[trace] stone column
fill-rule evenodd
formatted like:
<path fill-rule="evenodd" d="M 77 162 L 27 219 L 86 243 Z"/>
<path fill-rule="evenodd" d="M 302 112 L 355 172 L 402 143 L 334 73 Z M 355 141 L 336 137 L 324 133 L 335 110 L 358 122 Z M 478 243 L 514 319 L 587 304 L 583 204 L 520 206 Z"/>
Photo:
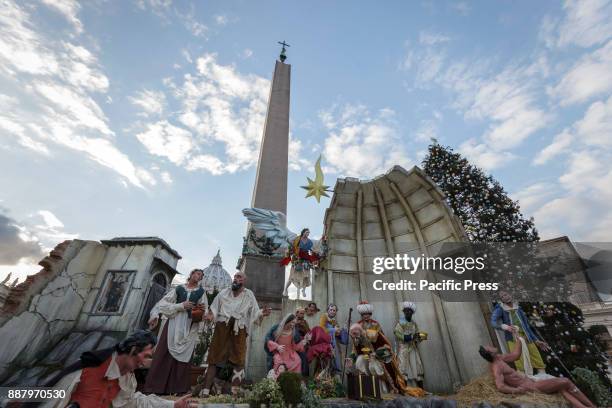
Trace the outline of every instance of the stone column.
<path fill-rule="evenodd" d="M 261 146 L 251 206 L 287 213 L 287 189 L 288 165 L 290 87 L 291 65 L 276 61 Z M 260 306 L 270 306 L 273 310 L 271 315 L 264 320 L 261 326 L 253 327 L 248 343 L 247 376 L 252 379 L 258 379 L 266 375 L 266 357 L 263 348 L 263 340 L 266 333 L 272 325 L 280 321 L 282 313 L 282 296 L 285 280 L 285 268 L 279 264 L 282 254 L 276 253 L 269 256 L 256 254 L 252 249 L 252 242 L 246 241 L 238 267 L 247 275 L 247 287 L 253 291 Z M 247 230 L 247 235 L 250 230 L 250 225 Z"/>

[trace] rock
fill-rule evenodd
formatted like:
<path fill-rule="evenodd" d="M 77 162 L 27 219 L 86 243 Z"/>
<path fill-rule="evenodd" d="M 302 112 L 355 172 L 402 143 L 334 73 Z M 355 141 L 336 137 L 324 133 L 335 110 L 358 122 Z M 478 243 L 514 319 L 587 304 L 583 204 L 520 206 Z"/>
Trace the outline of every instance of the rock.
<path fill-rule="evenodd" d="M 42 377 L 46 372 L 46 367 L 38 366 L 39 367 L 34 367 L 27 369 L 21 377 L 18 383 L 13 385 L 26 386 L 34 386 L 38 385 L 40 377 Z"/>
<path fill-rule="evenodd" d="M 42 363 L 45 364 L 58 364 L 64 362 L 64 361 L 75 347 L 82 342 L 85 335 L 82 333 L 72 332 L 66 339 L 59 342 L 56 346 L 47 356 Z"/>
<path fill-rule="evenodd" d="M 97 345 L 103 335 L 103 332 L 90 332 L 85 336 L 80 344 L 71 352 L 69 357 L 65 361 L 64 365 L 67 366 L 77 361 L 80 357 L 83 352 L 89 351 L 97 349 Z"/>
<path fill-rule="evenodd" d="M 105 335 L 99 343 L 97 347 L 97 349 L 103 349 L 111 347 L 118 343 L 119 341 L 115 338 L 111 336 Z"/>
<path fill-rule="evenodd" d="M 455 402 L 457 401 L 440 398 L 430 398 L 429 400 L 431 408 L 457 408 L 457 403 Z"/>
<path fill-rule="evenodd" d="M 53 378 L 58 374 L 59 374 L 61 370 L 51 370 L 53 371 L 49 371 L 42 376 L 41 377 L 39 381 L 39 386 L 43 386 L 45 384 Z"/>
<path fill-rule="evenodd" d="M 41 296 L 49 295 L 50 294 L 56 297 L 61 297 L 65 292 L 66 288 L 71 286 L 71 282 L 69 278 L 61 275 L 51 281 L 41 292 Z"/>
<path fill-rule="evenodd" d="M 47 324 L 42 317 L 37 314 L 29 312 L 24 312 L 17 317 L 10 320 L 0 328 L 0 336 L 3 346 L 0 350 L 0 362 L 10 362 L 13 366 L 26 365 L 32 362 L 27 360 L 32 358 L 35 352 L 48 342 Z M 0 379 L 4 376 L 5 372 L 0 372 Z"/>
<path fill-rule="evenodd" d="M 19 380 L 26 370 L 24 369 L 20 369 L 14 373 L 5 381 L 0 385 L 5 386 L 7 386 L 17 384 L 19 384 Z"/>
<path fill-rule="evenodd" d="M 56 291 L 41 295 L 37 300 L 35 307 L 35 310 L 43 316 L 48 322 L 56 320 L 72 321 L 74 323 L 79 314 L 84 302 L 82 298 L 73 290 L 72 286 L 69 285 L 61 289 L 57 289 Z M 56 292 L 60 290 L 64 291 L 61 297 L 56 296 Z"/>

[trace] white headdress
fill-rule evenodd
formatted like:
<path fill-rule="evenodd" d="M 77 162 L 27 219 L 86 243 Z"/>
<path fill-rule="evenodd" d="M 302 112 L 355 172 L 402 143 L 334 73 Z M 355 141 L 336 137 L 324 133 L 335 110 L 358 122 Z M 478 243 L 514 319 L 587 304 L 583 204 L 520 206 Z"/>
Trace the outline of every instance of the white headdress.
<path fill-rule="evenodd" d="M 292 313 L 286 314 L 279 324 L 274 334 L 275 341 L 279 338 L 283 331 L 285 325 L 289 322 L 295 319 L 295 315 Z"/>
<path fill-rule="evenodd" d="M 406 301 L 402 303 L 402 310 L 409 309 L 410 309 L 414 312 L 412 313 L 416 312 L 416 305 L 414 302 Z"/>
<path fill-rule="evenodd" d="M 356 307 L 357 312 L 360 314 L 368 313 L 372 314 L 374 309 L 372 305 L 367 302 L 363 301 L 365 302 L 362 302 L 358 305 Z"/>

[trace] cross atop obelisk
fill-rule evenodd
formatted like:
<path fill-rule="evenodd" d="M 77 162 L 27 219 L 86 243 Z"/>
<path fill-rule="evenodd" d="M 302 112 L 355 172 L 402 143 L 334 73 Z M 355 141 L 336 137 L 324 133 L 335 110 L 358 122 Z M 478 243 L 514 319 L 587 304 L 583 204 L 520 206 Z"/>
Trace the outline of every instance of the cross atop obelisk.
<path fill-rule="evenodd" d="M 284 63 L 287 57 L 286 54 L 286 48 L 284 47 L 290 47 L 289 43 L 288 45 L 284 40 L 282 42 L 278 42 L 278 44 L 282 45 L 282 49 L 279 57 L 280 61 Z"/>

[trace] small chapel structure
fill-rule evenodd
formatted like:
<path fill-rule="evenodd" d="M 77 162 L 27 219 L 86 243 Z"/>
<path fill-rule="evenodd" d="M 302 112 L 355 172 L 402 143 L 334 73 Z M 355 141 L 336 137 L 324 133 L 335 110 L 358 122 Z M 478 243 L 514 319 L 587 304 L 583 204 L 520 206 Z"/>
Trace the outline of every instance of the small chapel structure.
<path fill-rule="evenodd" d="M 39 264 L 42 268 L 38 273 L 28 276 L 25 281 L 8 289 L 0 313 L 0 335 L 3 345 L 0 349 L 0 386 L 31 386 L 43 383 L 64 367 L 76 362 L 82 352 L 109 347 L 118 342 L 135 329 L 146 327 L 151 309 L 170 287 L 171 282 L 177 273 L 176 266 L 181 256 L 163 239 L 156 237 L 120 237 L 107 240 L 89 241 L 77 239 L 65 241 L 58 245 Z"/>

